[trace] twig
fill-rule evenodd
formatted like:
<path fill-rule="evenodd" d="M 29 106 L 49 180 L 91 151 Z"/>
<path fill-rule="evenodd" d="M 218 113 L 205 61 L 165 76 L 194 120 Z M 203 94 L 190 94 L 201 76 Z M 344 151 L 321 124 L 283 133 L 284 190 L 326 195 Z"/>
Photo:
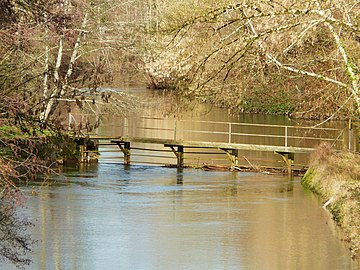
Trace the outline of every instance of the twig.
<path fill-rule="evenodd" d="M 260 170 L 257 166 L 255 166 L 244 156 L 242 157 L 246 160 L 244 161 L 247 161 L 252 168 L 257 171 L 261 171 Z"/>

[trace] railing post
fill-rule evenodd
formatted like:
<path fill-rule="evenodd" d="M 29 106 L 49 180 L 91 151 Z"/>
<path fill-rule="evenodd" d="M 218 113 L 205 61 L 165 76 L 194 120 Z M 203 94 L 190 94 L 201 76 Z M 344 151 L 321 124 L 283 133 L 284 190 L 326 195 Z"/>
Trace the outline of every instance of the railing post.
<path fill-rule="evenodd" d="M 231 122 L 227 124 L 229 124 L 228 127 L 229 125 L 228 130 L 228 143 L 230 144 L 231 143 L 231 139 L 232 127 L 232 123 Z"/>
<path fill-rule="evenodd" d="M 357 152 L 358 150 L 358 138 L 357 133 L 358 135 L 358 130 L 356 126 L 354 124 L 350 118 L 348 126 L 348 151 L 351 152 Z"/>
<path fill-rule="evenodd" d="M 285 147 L 288 147 L 288 126 L 285 126 Z"/>
<path fill-rule="evenodd" d="M 174 128 L 174 141 L 176 141 L 177 137 L 177 120 L 175 117 Z"/>
<path fill-rule="evenodd" d="M 129 134 L 128 129 L 128 120 L 125 116 L 123 123 L 123 136 L 128 136 L 128 132 Z"/>
<path fill-rule="evenodd" d="M 68 130 L 71 130 L 72 119 L 72 115 L 69 111 L 68 118 L 69 118 L 68 121 L 69 119 L 68 124 Z"/>
<path fill-rule="evenodd" d="M 130 147 L 130 142 L 125 142 L 124 145 L 124 164 L 126 165 L 130 165 L 131 161 L 131 155 L 130 150 L 131 152 Z"/>
<path fill-rule="evenodd" d="M 359 135 L 358 137 L 359 132 L 359 128 L 358 124 L 353 124 L 352 128 L 353 138 L 353 152 L 355 153 L 359 151 Z"/>
<path fill-rule="evenodd" d="M 349 119 L 348 126 L 348 151 L 351 152 L 352 148 L 352 126 L 351 119 Z"/>

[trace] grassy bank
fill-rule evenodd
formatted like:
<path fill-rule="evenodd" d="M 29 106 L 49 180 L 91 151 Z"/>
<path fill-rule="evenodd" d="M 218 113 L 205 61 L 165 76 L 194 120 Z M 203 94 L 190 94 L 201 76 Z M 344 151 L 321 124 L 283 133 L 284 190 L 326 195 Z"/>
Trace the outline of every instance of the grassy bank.
<path fill-rule="evenodd" d="M 309 171 L 303 176 L 302 184 L 318 194 L 323 198 L 325 207 L 331 212 L 335 221 L 342 229 L 345 241 L 349 243 L 352 256 L 359 258 L 360 252 L 360 156 L 345 152 L 335 152 L 327 145 L 321 145 L 318 149 L 312 156 Z"/>

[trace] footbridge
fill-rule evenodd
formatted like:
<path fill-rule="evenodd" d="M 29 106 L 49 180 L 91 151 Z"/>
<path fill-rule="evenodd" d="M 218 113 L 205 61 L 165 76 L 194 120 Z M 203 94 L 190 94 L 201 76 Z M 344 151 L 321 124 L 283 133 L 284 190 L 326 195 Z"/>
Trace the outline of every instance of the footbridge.
<path fill-rule="evenodd" d="M 352 151 L 356 150 L 357 142 L 352 130 L 348 127 L 334 128 L 330 127 L 324 128 L 295 125 L 275 125 L 216 121 L 186 120 L 173 119 L 169 118 L 141 117 L 133 120 L 123 119 L 112 123 L 95 134 L 87 134 L 83 139 L 94 140 L 101 147 L 96 149 L 90 149 L 83 143 L 81 148 L 82 160 L 87 161 L 94 152 L 102 152 L 102 145 L 116 145 L 122 154 L 124 164 L 131 164 L 133 155 L 145 159 L 150 157 L 158 164 L 167 164 L 160 159 L 169 159 L 169 153 L 176 162 L 172 165 L 180 168 L 186 166 L 186 160 L 190 165 L 194 155 L 198 161 L 200 156 L 207 156 L 225 154 L 231 170 L 240 168 L 239 159 L 245 159 L 249 167 L 257 167 L 242 153 L 249 152 L 259 152 L 275 154 L 284 162 L 282 166 L 285 172 L 291 173 L 294 169 L 295 156 L 308 154 L 315 150 L 316 146 L 324 142 L 328 143 L 337 149 L 348 149 Z M 109 151 L 117 151 L 113 149 Z"/>

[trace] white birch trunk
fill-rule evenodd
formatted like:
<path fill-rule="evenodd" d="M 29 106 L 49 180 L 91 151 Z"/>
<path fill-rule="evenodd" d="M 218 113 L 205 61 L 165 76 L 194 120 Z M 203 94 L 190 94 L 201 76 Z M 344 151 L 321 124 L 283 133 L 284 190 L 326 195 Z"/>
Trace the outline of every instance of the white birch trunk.
<path fill-rule="evenodd" d="M 88 13 L 86 12 L 83 19 L 80 32 L 74 45 L 67 72 L 61 86 L 60 85 L 59 67 L 60 69 L 63 53 L 63 37 L 60 38 L 59 42 L 59 46 L 57 60 L 54 72 L 54 77 L 55 89 L 50 96 L 46 105 L 45 109 L 41 118 L 42 121 L 46 121 L 49 117 L 52 110 L 53 111 L 55 105 L 58 98 L 61 98 L 66 92 L 68 85 L 69 80 L 73 72 L 73 68 L 77 57 L 82 37 L 87 25 Z"/>
<path fill-rule="evenodd" d="M 60 81 L 59 70 L 61 65 L 63 53 L 63 46 L 64 38 L 62 35 L 59 40 L 58 50 L 57 59 L 54 71 L 54 83 L 57 85 Z"/>
<path fill-rule="evenodd" d="M 45 47 L 45 51 L 44 68 L 44 72 L 43 89 L 43 98 L 45 103 L 48 97 L 48 80 L 49 62 L 49 48 L 48 43 L 46 43 Z M 46 27 L 45 32 L 45 38 L 49 37 L 48 36 L 48 30 Z"/>
<path fill-rule="evenodd" d="M 77 58 L 78 53 L 81 42 L 81 39 L 85 31 L 87 24 L 88 14 L 87 11 L 84 15 L 84 16 L 81 27 L 81 31 L 78 36 L 73 49 L 70 61 L 67 72 L 64 79 L 64 83 L 61 88 L 60 97 L 61 97 L 65 94 L 67 86 L 68 86 L 68 82 L 73 72 L 73 68 L 75 64 L 75 62 Z"/>
<path fill-rule="evenodd" d="M 55 101 L 55 96 L 58 95 L 59 91 L 60 76 L 59 75 L 59 69 L 61 65 L 63 53 L 63 42 L 64 37 L 62 35 L 59 40 L 58 50 L 57 59 L 54 71 L 54 78 L 55 88 L 51 94 L 52 95 L 48 96 L 46 100 L 45 99 L 46 104 L 45 108 L 41 115 L 40 119 L 41 121 L 45 121 L 47 120 L 54 105 Z"/>
<path fill-rule="evenodd" d="M 45 37 L 44 35 L 45 41 L 45 46 L 44 71 L 43 90 L 43 96 L 44 102 L 46 102 L 48 95 L 48 80 L 49 62 L 49 46 L 47 41 L 48 39 L 48 34 L 49 30 L 47 26 L 45 26 Z M 44 16 L 45 21 L 47 21 L 47 15 L 45 11 Z"/>

